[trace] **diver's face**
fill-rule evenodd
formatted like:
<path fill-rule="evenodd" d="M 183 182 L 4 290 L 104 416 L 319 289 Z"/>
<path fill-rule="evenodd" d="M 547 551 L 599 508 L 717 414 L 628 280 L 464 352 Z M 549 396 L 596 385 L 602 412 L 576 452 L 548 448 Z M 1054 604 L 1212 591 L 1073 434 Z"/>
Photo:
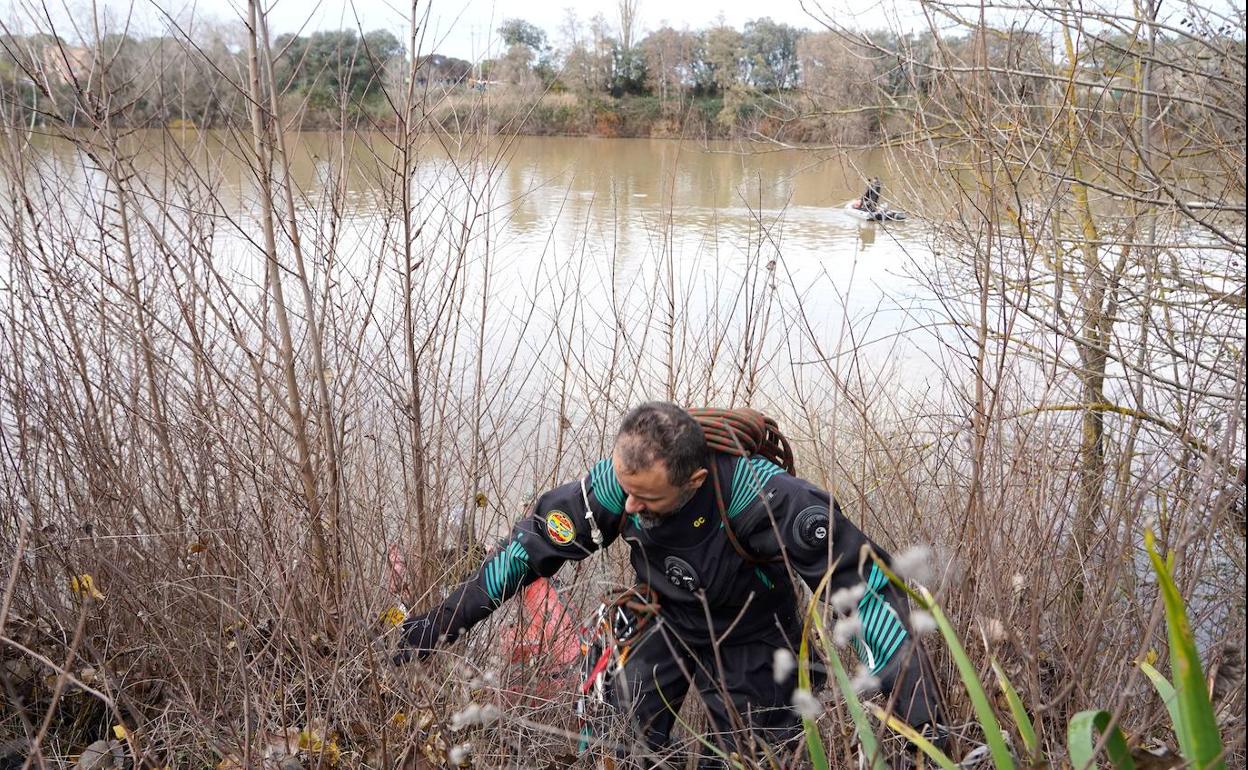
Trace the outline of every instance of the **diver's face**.
<path fill-rule="evenodd" d="M 638 514 L 646 524 L 652 525 L 676 513 L 691 500 L 703 483 L 707 475 L 706 469 L 698 469 L 683 484 L 674 484 L 670 481 L 665 462 L 657 461 L 647 467 L 639 469 L 626 469 L 620 459 L 619 453 L 615 452 L 612 459 L 617 479 L 626 495 L 625 512 L 629 514 Z"/>

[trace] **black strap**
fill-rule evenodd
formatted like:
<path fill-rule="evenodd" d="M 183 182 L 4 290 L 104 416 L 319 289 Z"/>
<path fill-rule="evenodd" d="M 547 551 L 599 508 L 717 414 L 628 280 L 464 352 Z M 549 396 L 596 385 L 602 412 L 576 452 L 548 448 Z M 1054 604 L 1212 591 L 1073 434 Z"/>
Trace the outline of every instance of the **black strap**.
<path fill-rule="evenodd" d="M 724 502 L 717 467 L 718 463 L 712 457 L 711 464 L 712 482 L 714 486 L 716 505 L 724 530 L 733 548 L 742 559 L 752 566 L 758 566 L 777 562 L 781 559 L 781 555 L 777 554 L 770 558 L 763 558 L 749 551 L 742 543 L 736 535 Z"/>

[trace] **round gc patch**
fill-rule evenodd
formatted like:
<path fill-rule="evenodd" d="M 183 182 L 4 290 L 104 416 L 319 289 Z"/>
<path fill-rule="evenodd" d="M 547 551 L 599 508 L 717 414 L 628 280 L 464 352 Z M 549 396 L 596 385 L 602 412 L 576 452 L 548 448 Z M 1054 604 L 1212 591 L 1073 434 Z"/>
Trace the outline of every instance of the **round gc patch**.
<path fill-rule="evenodd" d="M 575 529 L 572 521 L 568 514 L 560 510 L 552 510 L 546 516 L 546 532 L 551 541 L 559 545 L 565 545 L 571 542 L 575 536 Z"/>

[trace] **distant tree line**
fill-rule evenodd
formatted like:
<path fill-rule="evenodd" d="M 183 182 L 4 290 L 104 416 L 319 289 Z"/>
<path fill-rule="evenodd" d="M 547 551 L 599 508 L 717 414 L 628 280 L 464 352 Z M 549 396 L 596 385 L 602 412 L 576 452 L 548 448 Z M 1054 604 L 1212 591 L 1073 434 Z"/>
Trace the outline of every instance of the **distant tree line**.
<path fill-rule="evenodd" d="M 798 41 L 813 33 L 763 17 L 747 23 L 742 32 L 721 23 L 702 30 L 680 30 L 665 25 L 641 37 L 633 17 L 625 11 L 614 24 L 599 14 L 585 23 L 570 11 L 561 29 L 560 47 L 552 46 L 545 31 L 522 19 L 508 19 L 497 29 L 505 48 L 501 56 L 482 62 L 480 68 L 485 78 L 513 83 L 538 81 L 549 88 L 590 94 L 629 95 L 652 95 L 667 99 L 719 95 L 736 86 L 773 94 L 801 86 Z"/>
<path fill-rule="evenodd" d="M 503 46 L 500 55 L 474 63 L 441 54 L 423 55 L 412 68 L 400 39 L 381 29 L 361 35 L 351 30 L 278 35 L 273 42 L 273 67 L 282 95 L 301 111 L 334 113 L 348 118 L 381 117 L 388 109 L 384 93 L 413 76 L 420 87 L 445 90 L 529 87 L 593 98 L 654 97 L 668 110 L 699 98 L 724 98 L 730 94 L 791 94 L 807 85 L 828 86 L 847 72 L 870 77 L 888 69 L 885 61 L 865 68 L 828 33 L 815 34 L 766 18 L 750 21 L 739 31 L 721 23 L 702 30 L 681 30 L 666 26 L 642 35 L 633 12 L 610 22 L 600 15 L 584 22 L 570 12 L 560 31 L 557 46 L 542 28 L 520 18 L 507 19 L 496 29 Z M 107 94 L 118 119 L 136 125 L 182 120 L 208 128 L 245 116 L 246 100 L 240 97 L 248 73 L 243 29 L 235 24 L 201 24 L 192 38 L 180 35 L 142 37 L 111 33 L 88 47 L 49 34 L 0 36 L 0 81 L 6 105 L 37 122 L 54 117 L 49 103 L 66 104 L 90 94 Z M 73 121 L 73 108 L 63 118 Z"/>
<path fill-rule="evenodd" d="M 373 121 L 383 128 L 394 107 L 388 96 L 410 82 L 430 96 L 432 120 L 462 129 L 482 126 L 459 97 L 491 89 L 533 100 L 539 94 L 569 94 L 576 106 L 532 110 L 516 130 L 553 133 L 651 133 L 653 125 L 691 115 L 703 122 L 705 134 L 761 133 L 799 140 L 867 142 L 890 132 L 890 120 L 931 99 L 957 104 L 960 74 L 949 62 L 962 60 L 969 68 L 982 53 L 990 71 L 1012 72 L 998 87 L 1032 92 L 1010 96 L 1044 102 L 1040 94 L 1063 68 L 1062 55 L 1045 36 L 1013 30 L 943 39 L 939 48 L 930 34 L 814 32 L 760 17 L 738 29 L 719 23 L 696 31 L 663 26 L 643 34 L 636 19 L 636 0 L 621 0 L 615 20 L 597 15 L 585 22 L 570 11 L 553 39 L 545 30 L 522 18 L 506 18 L 497 29 L 502 52 L 476 63 L 440 54 L 421 55 L 411 62 L 403 42 L 388 30 L 359 34 L 351 30 L 278 35 L 272 42 L 273 70 L 287 116 L 307 127 Z M 192 37 L 107 35 L 87 48 L 48 34 L 0 36 L 0 104 L 10 122 L 76 121 L 83 110 L 105 110 L 111 119 L 135 126 L 178 123 L 212 128 L 247 118 L 245 30 L 238 24 L 199 24 Z M 1136 42 L 1125 33 L 1080 56 L 1080 81 L 1110 82 L 1122 76 Z M 1184 104 L 1179 100 L 1166 119 L 1182 120 Z M 1181 93 L 1184 84 L 1162 82 L 1159 89 Z M 1162 39 L 1158 46 L 1192 44 Z M 971 41 L 984 41 L 980 52 Z"/>
<path fill-rule="evenodd" d="M 51 34 L 0 36 L 0 107 L 9 121 L 81 123 L 88 112 L 133 126 L 183 124 L 212 128 L 247 120 L 248 61 L 244 28 L 235 24 L 198 24 L 194 37 L 171 35 L 140 37 L 128 34 L 108 34 L 88 47 Z M 324 113 L 352 120 L 382 116 L 389 110 L 384 91 L 398 82 L 406 68 L 404 45 L 389 31 L 377 30 L 360 35 L 350 30 L 278 35 L 272 43 L 273 71 L 281 97 L 297 112 Z M 454 74 L 462 80 L 467 70 Z M 445 57 L 428 57 L 441 62 Z"/>

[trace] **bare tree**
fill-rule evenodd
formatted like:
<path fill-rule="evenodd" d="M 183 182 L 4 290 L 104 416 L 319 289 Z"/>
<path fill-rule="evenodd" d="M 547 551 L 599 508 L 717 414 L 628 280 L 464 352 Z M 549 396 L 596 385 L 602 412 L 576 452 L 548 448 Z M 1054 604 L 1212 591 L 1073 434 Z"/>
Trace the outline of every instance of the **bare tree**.
<path fill-rule="evenodd" d="M 622 50 L 627 53 L 632 51 L 637 40 L 637 36 L 640 31 L 640 25 L 638 15 L 639 0 L 618 0 L 617 7 L 618 24 L 620 45 Z"/>
<path fill-rule="evenodd" d="M 1059 599 L 1062 621 L 1034 644 L 1061 652 L 1062 676 L 1116 693 L 1123 674 L 1100 653 L 1121 644 L 1109 611 L 1139 594 L 1132 561 L 1145 520 L 1160 519 L 1163 535 L 1200 570 L 1236 533 L 1235 499 L 1243 494 L 1244 352 L 1234 341 L 1244 334 L 1244 53 L 1241 10 L 1224 13 L 1187 3 L 1166 22 L 1147 3 L 1121 13 L 1023 2 L 1004 8 L 929 0 L 921 4 L 929 23 L 926 34 L 868 35 L 826 23 L 850 48 L 892 65 L 878 77 L 869 105 L 878 111 L 898 171 L 892 190 L 931 222 L 940 262 L 925 273 L 962 332 L 949 343 L 965 349 L 969 484 L 954 540 L 962 548 L 993 535 L 987 523 L 1016 503 L 1008 496 L 1009 448 L 1030 432 L 1058 430 L 1045 462 L 1070 483 L 1050 490 L 1055 539 L 1047 546 L 1053 568 L 1045 589 Z M 1037 699 L 1077 701 L 1079 693 L 1046 689 L 1038 677 L 1032 683 Z M 976 604 L 995 592 L 968 579 L 963 599 Z M 1001 574 L 1010 568 L 994 557 L 989 572 Z M 990 601 L 1009 604 L 998 591 Z"/>

